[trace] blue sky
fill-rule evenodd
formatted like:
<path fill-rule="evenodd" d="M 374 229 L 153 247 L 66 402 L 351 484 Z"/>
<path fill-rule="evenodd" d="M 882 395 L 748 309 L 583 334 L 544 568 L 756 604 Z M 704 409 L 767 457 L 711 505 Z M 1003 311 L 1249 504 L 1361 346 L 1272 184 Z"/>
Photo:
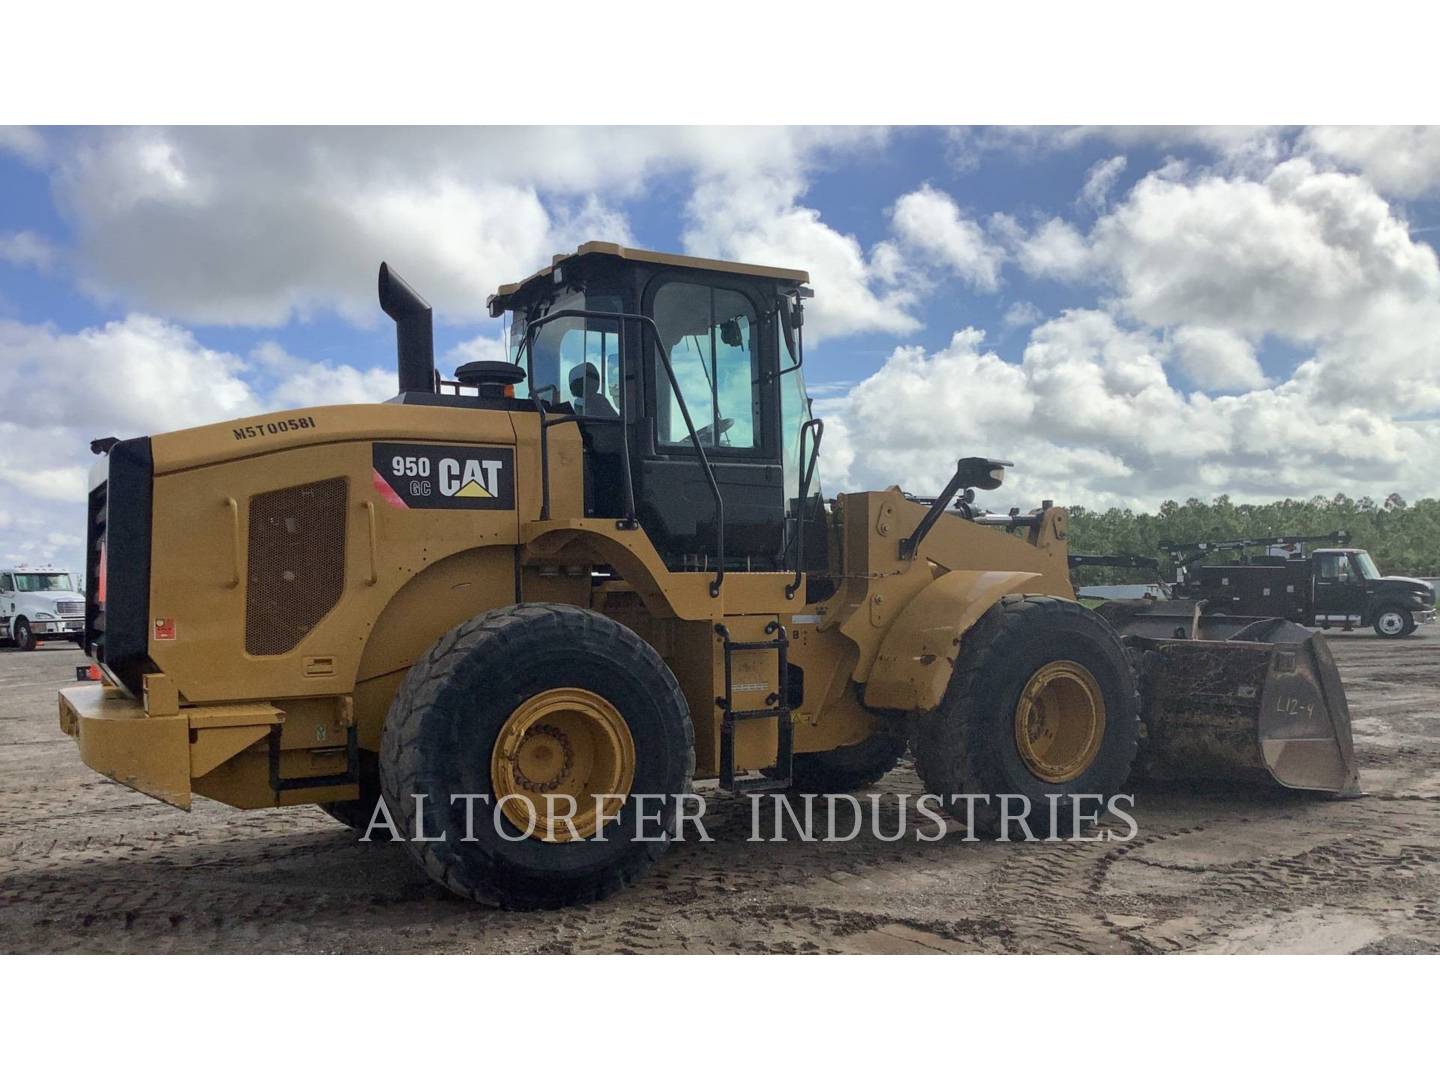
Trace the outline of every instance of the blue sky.
<path fill-rule="evenodd" d="M 1017 461 L 1006 501 L 1152 507 L 1172 496 L 1440 493 L 1434 454 L 1440 443 L 1440 274 L 1433 246 L 1440 223 L 1440 133 L 1428 128 L 664 129 L 107 129 L 0 130 L 0 390 L 0 561 L 76 560 L 88 439 L 144 433 L 298 404 L 383 398 L 393 386 L 393 328 L 373 306 L 374 269 L 385 257 L 437 306 L 437 353 L 447 362 L 492 351 L 497 326 L 482 313 L 485 294 L 588 238 L 808 268 L 815 284 L 806 374 L 829 424 L 823 473 L 829 490 L 899 483 L 914 491 L 938 486 L 955 456 L 985 452 Z"/>

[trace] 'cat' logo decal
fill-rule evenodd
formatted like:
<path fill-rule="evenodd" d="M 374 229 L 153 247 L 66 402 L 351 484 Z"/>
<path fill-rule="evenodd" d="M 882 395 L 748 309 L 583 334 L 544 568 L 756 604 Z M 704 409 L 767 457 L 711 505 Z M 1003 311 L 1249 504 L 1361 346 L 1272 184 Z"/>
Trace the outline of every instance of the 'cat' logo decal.
<path fill-rule="evenodd" d="M 374 443 L 373 448 L 373 481 L 376 489 L 391 505 L 423 509 L 513 510 L 515 505 L 514 449 L 510 447 L 473 446 L 440 446 L 427 444 Z"/>

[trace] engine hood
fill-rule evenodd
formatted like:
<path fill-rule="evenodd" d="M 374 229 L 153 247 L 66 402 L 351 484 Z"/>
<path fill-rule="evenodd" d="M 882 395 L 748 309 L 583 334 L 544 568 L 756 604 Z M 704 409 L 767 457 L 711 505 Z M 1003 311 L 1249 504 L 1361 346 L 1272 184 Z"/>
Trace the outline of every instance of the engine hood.
<path fill-rule="evenodd" d="M 85 597 L 80 593 L 65 591 L 28 592 L 16 593 L 17 601 L 22 599 L 36 607 L 49 607 L 58 602 L 63 601 L 84 603 Z"/>
<path fill-rule="evenodd" d="M 1397 592 L 1419 592 L 1434 599 L 1434 590 L 1430 583 L 1422 579 L 1398 576 L 1386 576 L 1378 579 L 1375 583 L 1378 589 Z"/>

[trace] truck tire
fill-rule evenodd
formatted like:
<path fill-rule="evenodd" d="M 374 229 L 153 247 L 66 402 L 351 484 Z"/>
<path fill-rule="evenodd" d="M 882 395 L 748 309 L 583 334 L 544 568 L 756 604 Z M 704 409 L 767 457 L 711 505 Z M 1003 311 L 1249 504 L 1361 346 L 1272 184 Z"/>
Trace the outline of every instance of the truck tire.
<path fill-rule="evenodd" d="M 1406 636 L 1414 630 L 1415 626 L 1413 615 L 1406 609 L 1393 605 L 1388 605 L 1376 611 L 1373 622 L 1373 629 L 1376 635 L 1385 638 L 1397 638 Z"/>
<path fill-rule="evenodd" d="M 968 813 L 961 795 L 988 796 L 974 799 L 973 824 L 978 835 L 998 835 L 1002 822 L 1000 795 L 1009 795 L 1012 821 L 1022 816 L 1037 837 L 1049 837 L 1053 797 L 1057 836 L 1070 835 L 1073 813 L 1095 814 L 1102 801 L 1085 797 L 1077 807 L 1075 796 L 1101 796 L 1105 803 L 1122 789 L 1136 757 L 1139 727 L 1136 679 L 1119 635 L 1104 619 L 1077 603 L 1047 596 L 1007 597 L 985 614 L 964 636 L 946 694 L 939 707 L 915 718 L 911 743 L 918 773 L 926 791 L 939 797 L 943 808 L 963 823 Z M 1019 794 L 1029 799 L 1029 813 L 1018 799 Z"/>
<path fill-rule="evenodd" d="M 15 618 L 12 629 L 12 636 L 18 649 L 22 651 L 33 651 L 37 646 L 37 639 L 27 619 L 21 616 Z"/>
<path fill-rule="evenodd" d="M 859 743 L 819 752 L 795 754 L 790 791 L 800 794 L 841 794 L 873 785 L 898 765 L 906 749 L 906 738 L 885 733 L 875 733 Z M 774 769 L 764 769 L 763 774 L 774 775 Z"/>
<path fill-rule="evenodd" d="M 695 763 L 693 727 L 687 705 L 673 675 L 655 650 L 622 624 L 590 610 L 559 604 L 521 604 L 493 610 L 451 629 L 412 667 L 389 711 L 382 738 L 380 773 L 382 793 L 411 854 L 434 881 L 464 898 L 511 909 L 550 908 L 602 898 L 643 875 L 668 849 L 680 797 L 690 793 Z M 575 798 L 575 815 L 566 826 L 564 797 Z M 473 832 L 467 832 L 467 806 L 472 812 Z"/>

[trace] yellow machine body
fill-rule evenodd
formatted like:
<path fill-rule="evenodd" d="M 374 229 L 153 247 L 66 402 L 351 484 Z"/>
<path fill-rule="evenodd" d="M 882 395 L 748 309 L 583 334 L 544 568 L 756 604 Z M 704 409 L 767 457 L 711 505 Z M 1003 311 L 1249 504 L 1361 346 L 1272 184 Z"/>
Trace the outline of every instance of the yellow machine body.
<path fill-rule="evenodd" d="M 803 693 L 792 709 L 797 754 L 855 744 L 892 721 L 895 712 L 936 706 L 963 632 L 1005 593 L 1025 591 L 1070 597 L 1063 509 L 1051 508 L 1017 536 L 947 514 L 938 520 L 915 557 L 901 558 L 898 545 L 925 513 L 897 489 L 838 496 L 828 517 L 837 591 L 817 604 L 786 598 L 791 573 L 728 572 L 717 597 L 710 594 L 711 574 L 668 570 L 643 530 L 580 515 L 580 440 L 573 424 L 552 429 L 548 447 L 550 519 L 541 521 L 539 418 L 530 413 L 377 404 L 321 407 L 153 436 L 153 537 L 149 600 L 154 666 L 142 701 L 113 686 L 70 689 L 62 693 L 62 726 L 78 739 L 83 759 L 97 771 L 179 807 L 195 793 L 244 808 L 356 798 L 354 783 L 307 787 L 293 782 L 344 773 L 351 726 L 358 749 L 377 751 L 387 710 L 409 666 L 445 632 L 471 616 L 515 602 L 553 601 L 592 608 L 632 628 L 667 661 L 688 701 L 696 732 L 698 779 L 718 774 L 724 651 L 717 624 L 737 638 L 759 638 L 773 621 L 784 627 Z M 333 540 L 341 554 L 340 589 L 292 649 L 261 656 L 246 649 L 257 613 L 246 598 L 257 498 L 320 481 L 342 481 L 345 496 Z M 461 511 L 408 507 L 377 482 L 373 448 L 390 443 L 513 449 L 513 508 Z M 772 654 L 737 656 L 732 709 L 759 709 L 779 686 Z M 755 770 L 776 760 L 776 721 L 744 724 L 735 737 L 736 768 Z M 594 578 L 597 567 L 613 568 L 617 577 Z"/>

